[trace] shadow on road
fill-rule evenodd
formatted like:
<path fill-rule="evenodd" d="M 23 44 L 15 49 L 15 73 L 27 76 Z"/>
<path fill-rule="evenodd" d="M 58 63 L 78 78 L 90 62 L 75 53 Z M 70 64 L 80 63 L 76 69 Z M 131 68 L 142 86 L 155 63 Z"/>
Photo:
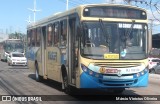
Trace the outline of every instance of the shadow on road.
<path fill-rule="evenodd" d="M 61 83 L 48 79 L 47 80 L 43 79 L 39 82 L 41 83 L 51 87 L 57 90 L 62 91 L 62 87 Z M 28 77 L 36 81 L 35 74 L 29 74 Z"/>
<path fill-rule="evenodd" d="M 80 96 L 85 95 L 87 96 L 92 95 L 97 96 L 101 95 L 106 96 L 111 95 L 115 96 L 114 95 L 118 96 L 116 95 L 134 95 L 138 96 L 138 94 L 136 94 L 134 90 L 130 90 L 128 89 L 124 91 L 124 92 L 120 94 L 116 93 L 112 93 L 114 92 L 110 91 L 110 89 L 106 90 L 108 89 L 78 89 L 72 88 L 72 93 L 71 95 L 79 97 L 78 96 L 82 97 Z M 62 89 L 62 85 L 61 83 L 48 79 L 50 80 L 42 80 L 40 83 L 44 84 L 53 88 L 60 91 L 64 91 Z M 36 81 L 35 76 L 35 74 L 29 74 L 28 77 Z"/>
<path fill-rule="evenodd" d="M 24 66 L 11 66 L 7 69 L 28 69 L 28 67 Z"/>

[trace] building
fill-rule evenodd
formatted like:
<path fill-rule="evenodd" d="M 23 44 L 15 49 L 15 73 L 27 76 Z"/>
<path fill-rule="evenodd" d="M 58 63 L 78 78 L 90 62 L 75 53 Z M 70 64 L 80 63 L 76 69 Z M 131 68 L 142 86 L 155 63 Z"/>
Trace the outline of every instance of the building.
<path fill-rule="evenodd" d="M 153 34 L 152 37 L 152 48 L 160 48 L 160 33 L 156 34 Z"/>

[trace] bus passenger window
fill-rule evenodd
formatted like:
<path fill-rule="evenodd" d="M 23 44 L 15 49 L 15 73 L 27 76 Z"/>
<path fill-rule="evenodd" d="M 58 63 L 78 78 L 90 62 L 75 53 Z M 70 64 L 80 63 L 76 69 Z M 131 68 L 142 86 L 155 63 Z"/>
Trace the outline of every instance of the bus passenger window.
<path fill-rule="evenodd" d="M 61 37 L 60 35 L 61 41 L 61 45 L 64 46 L 65 46 L 67 42 L 66 43 L 67 39 L 67 20 L 62 20 L 64 21 L 61 21 L 60 25 L 61 23 L 61 29 L 60 33 L 61 31 Z"/>
<path fill-rule="evenodd" d="M 29 44 L 27 44 L 29 48 L 31 45 L 31 32 L 32 31 L 28 30 L 27 37 L 27 42 Z"/>
<path fill-rule="evenodd" d="M 39 27 L 37 30 L 37 35 L 36 42 L 36 46 L 38 46 L 39 48 L 40 44 L 40 39 L 41 35 L 40 37 L 41 31 L 41 29 Z"/>
<path fill-rule="evenodd" d="M 35 40 L 36 38 L 35 35 L 36 37 L 35 30 L 32 30 L 31 41 L 32 46 L 35 46 Z"/>
<path fill-rule="evenodd" d="M 52 27 L 50 26 L 48 26 L 48 31 L 47 29 L 48 33 L 47 31 L 48 35 L 47 33 L 48 37 L 47 39 L 48 39 L 47 43 L 48 41 L 48 46 L 52 46 Z"/>
<path fill-rule="evenodd" d="M 59 42 L 59 31 L 58 33 L 59 29 L 59 23 L 57 23 L 55 24 L 54 33 L 54 45 L 57 46 L 58 46 Z"/>

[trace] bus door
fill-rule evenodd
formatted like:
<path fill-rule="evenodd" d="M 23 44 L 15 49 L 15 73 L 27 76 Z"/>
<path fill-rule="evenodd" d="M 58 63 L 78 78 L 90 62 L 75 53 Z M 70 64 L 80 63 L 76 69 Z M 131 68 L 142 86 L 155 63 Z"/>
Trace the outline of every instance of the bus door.
<path fill-rule="evenodd" d="M 68 53 L 69 57 L 68 56 L 69 60 L 68 59 L 69 63 L 69 69 L 68 73 L 69 77 L 69 83 L 73 85 L 76 85 L 76 56 L 75 52 L 76 54 L 76 49 L 75 44 L 79 44 L 75 42 L 76 39 L 76 18 L 70 17 L 69 20 L 69 36 L 68 34 L 69 38 L 67 39 L 69 39 L 68 43 L 69 41 L 69 55 Z"/>
<path fill-rule="evenodd" d="M 42 28 L 42 33 L 41 37 L 42 35 L 41 40 L 42 40 L 41 43 L 41 55 L 42 59 L 41 62 L 42 60 L 42 65 L 43 75 L 44 79 L 47 79 L 47 75 L 46 64 L 46 26 L 45 26 L 43 27 Z"/>

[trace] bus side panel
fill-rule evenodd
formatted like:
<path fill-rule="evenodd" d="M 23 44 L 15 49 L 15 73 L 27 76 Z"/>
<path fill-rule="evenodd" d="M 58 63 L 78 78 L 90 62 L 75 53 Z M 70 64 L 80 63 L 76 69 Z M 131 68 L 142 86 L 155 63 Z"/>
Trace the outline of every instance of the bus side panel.
<path fill-rule="evenodd" d="M 28 65 L 29 69 L 33 70 L 35 73 L 35 65 L 36 55 L 39 48 L 40 47 L 31 47 L 33 48 L 29 48 L 27 52 Z"/>
<path fill-rule="evenodd" d="M 46 61 L 47 65 L 46 63 L 47 67 L 47 70 L 48 78 L 56 81 L 61 82 L 61 77 L 60 79 L 61 74 L 60 76 L 61 72 L 61 68 L 60 57 L 60 52 L 59 48 L 55 47 L 47 47 L 47 51 L 46 55 L 47 53 L 46 57 L 47 55 L 46 59 L 47 63 Z"/>
<path fill-rule="evenodd" d="M 29 59 L 28 60 L 28 68 L 34 72 L 35 72 L 34 63 L 34 61 Z"/>
<path fill-rule="evenodd" d="M 41 59 L 42 55 L 41 52 L 41 48 L 39 48 L 37 52 L 36 58 L 38 65 L 39 71 L 39 75 L 42 76 L 43 76 L 42 63 Z"/>

